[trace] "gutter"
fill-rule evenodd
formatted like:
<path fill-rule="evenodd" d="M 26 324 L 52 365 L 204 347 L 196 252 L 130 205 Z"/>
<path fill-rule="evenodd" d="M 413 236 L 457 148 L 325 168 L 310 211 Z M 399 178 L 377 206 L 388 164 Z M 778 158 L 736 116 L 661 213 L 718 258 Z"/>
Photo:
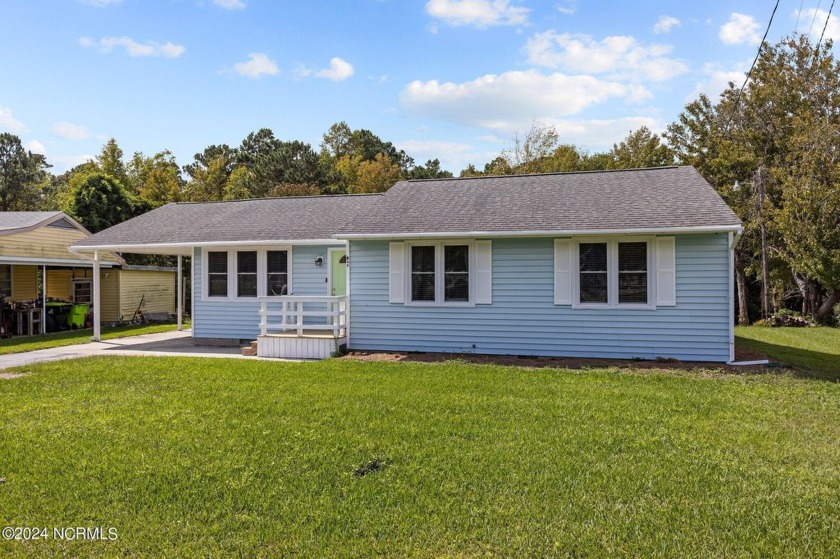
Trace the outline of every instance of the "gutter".
<path fill-rule="evenodd" d="M 223 241 L 214 242 L 210 241 L 200 242 L 178 243 L 127 244 L 93 245 L 76 244 L 69 247 L 70 251 L 76 254 L 88 253 L 96 250 L 118 252 L 132 252 L 132 249 L 144 249 L 142 253 L 155 254 L 154 249 L 191 249 L 195 247 L 211 247 L 249 246 L 318 245 L 331 245 L 338 246 L 346 244 L 343 240 L 338 240 L 334 238 L 322 239 L 284 240 L 257 240 Z M 190 255 L 190 251 L 188 250 L 181 254 Z"/>
<path fill-rule="evenodd" d="M 739 236 L 742 229 L 742 225 L 733 225 L 731 226 L 706 226 L 630 229 L 565 230 L 498 231 L 439 232 L 367 234 L 340 234 L 334 235 L 334 239 L 351 240 L 410 239 L 441 238 L 484 238 L 507 237 L 550 237 L 596 235 L 598 236 L 609 235 L 680 234 L 721 233 L 737 232 Z"/>

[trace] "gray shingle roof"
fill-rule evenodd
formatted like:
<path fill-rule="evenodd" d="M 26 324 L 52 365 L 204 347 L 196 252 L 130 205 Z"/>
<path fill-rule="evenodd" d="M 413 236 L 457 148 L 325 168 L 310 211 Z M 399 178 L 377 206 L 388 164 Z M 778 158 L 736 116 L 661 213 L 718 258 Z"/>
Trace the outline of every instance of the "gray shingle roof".
<path fill-rule="evenodd" d="M 665 168 L 612 171 L 490 177 L 399 182 L 386 193 L 387 213 L 373 222 L 360 223 L 354 234 L 412 234 L 446 232 L 494 232 L 636 230 L 691 227 L 734 226 L 741 225 L 738 218 L 702 176 L 692 167 L 669 167 Z"/>
<path fill-rule="evenodd" d="M 46 220 L 62 213 L 58 211 L 41 212 L 35 211 L 10 211 L 8 212 L 0 212 L 0 231 L 8 231 L 27 228 L 37 225 Z"/>
<path fill-rule="evenodd" d="M 225 202 L 170 204 L 96 234 L 75 245 L 80 247 L 182 243 L 188 244 L 241 241 L 284 241 L 328 239 L 334 236 L 453 234 L 474 232 L 507 233 L 535 231 L 624 231 L 700 227 L 732 228 L 740 225 L 739 219 L 693 167 L 666 167 L 651 169 L 490 177 L 399 182 L 386 193 L 377 195 L 295 197 Z"/>
<path fill-rule="evenodd" d="M 193 244 L 212 242 L 260 241 L 284 241 L 329 239 L 337 233 L 349 232 L 355 216 L 364 216 L 383 195 L 353 195 L 349 196 L 311 196 L 200 203 L 171 203 L 93 235 L 75 245 L 79 247 L 184 243 Z"/>

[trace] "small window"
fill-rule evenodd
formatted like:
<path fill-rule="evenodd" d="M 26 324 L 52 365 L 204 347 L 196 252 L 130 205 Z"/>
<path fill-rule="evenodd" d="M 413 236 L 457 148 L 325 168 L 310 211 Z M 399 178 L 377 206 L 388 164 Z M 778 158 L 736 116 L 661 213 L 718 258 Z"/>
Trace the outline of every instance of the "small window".
<path fill-rule="evenodd" d="M 647 247 L 647 242 L 619 242 L 618 247 L 618 292 L 619 304 L 629 303 L 634 304 L 647 304 L 648 300 Z"/>
<path fill-rule="evenodd" d="M 288 251 L 267 251 L 267 292 L 268 296 L 279 296 L 288 294 Z"/>
<path fill-rule="evenodd" d="M 608 300 L 608 286 L 607 243 L 579 243 L 580 280 L 580 303 L 601 303 L 606 304 Z"/>
<path fill-rule="evenodd" d="M 207 252 L 208 259 L 208 297 L 227 297 L 228 293 L 228 257 L 227 252 Z"/>
<path fill-rule="evenodd" d="M 73 300 L 75 303 L 90 304 L 92 303 L 92 279 L 73 279 Z"/>
<path fill-rule="evenodd" d="M 444 300 L 448 302 L 469 302 L 469 247 L 466 245 L 444 245 Z"/>
<path fill-rule="evenodd" d="M 0 265 L 0 295 L 7 297 L 10 297 L 12 294 L 12 276 L 11 265 Z"/>
<path fill-rule="evenodd" d="M 411 246 L 411 300 L 421 302 L 435 302 L 435 246 Z"/>
<path fill-rule="evenodd" d="M 257 251 L 242 251 L 237 253 L 237 297 L 257 297 Z"/>

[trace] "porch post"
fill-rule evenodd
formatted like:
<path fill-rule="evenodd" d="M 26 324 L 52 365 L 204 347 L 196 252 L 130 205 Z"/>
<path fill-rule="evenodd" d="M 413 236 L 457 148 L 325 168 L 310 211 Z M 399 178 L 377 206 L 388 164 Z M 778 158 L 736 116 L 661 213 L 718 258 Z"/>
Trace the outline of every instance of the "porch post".
<path fill-rule="evenodd" d="M 177 298 L 177 331 L 182 331 L 183 297 L 183 292 L 182 255 L 177 255 L 177 284 L 176 288 Z"/>
<path fill-rule="evenodd" d="M 100 341 L 101 333 L 101 326 L 100 322 L 101 316 L 100 293 L 100 271 L 99 250 L 94 250 L 93 267 L 93 295 L 93 334 L 92 341 Z"/>
<path fill-rule="evenodd" d="M 47 293 L 47 269 L 46 265 L 42 265 L 42 296 L 41 327 L 42 334 L 46 334 L 46 323 L 47 311 L 46 307 Z"/>

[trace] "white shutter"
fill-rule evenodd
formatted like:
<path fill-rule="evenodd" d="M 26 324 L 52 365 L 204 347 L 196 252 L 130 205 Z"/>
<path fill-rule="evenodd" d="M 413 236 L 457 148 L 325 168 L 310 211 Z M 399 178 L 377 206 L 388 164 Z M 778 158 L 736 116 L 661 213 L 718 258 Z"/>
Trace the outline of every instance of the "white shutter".
<path fill-rule="evenodd" d="M 656 306 L 676 306 L 676 273 L 675 250 L 675 237 L 658 237 L 655 239 L 656 253 Z"/>
<path fill-rule="evenodd" d="M 572 305 L 572 278 L 571 274 L 572 256 L 572 242 L 568 239 L 556 239 L 554 242 L 554 304 L 559 305 Z"/>
<path fill-rule="evenodd" d="M 476 289 L 475 304 L 492 304 L 492 241 L 488 240 L 475 241 L 475 251 L 476 255 L 475 260 L 475 285 Z"/>
<path fill-rule="evenodd" d="M 405 303 L 405 269 L 406 265 L 405 252 L 405 244 L 401 242 L 393 242 L 389 244 L 389 303 Z"/>

